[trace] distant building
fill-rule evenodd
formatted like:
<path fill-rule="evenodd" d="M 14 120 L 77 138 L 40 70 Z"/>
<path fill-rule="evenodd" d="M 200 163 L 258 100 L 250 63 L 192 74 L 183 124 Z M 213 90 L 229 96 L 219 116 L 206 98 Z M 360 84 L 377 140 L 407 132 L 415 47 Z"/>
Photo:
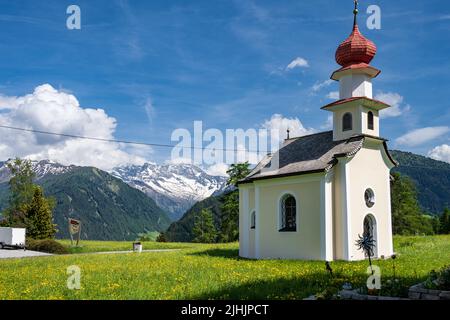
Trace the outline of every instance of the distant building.
<path fill-rule="evenodd" d="M 379 137 L 379 111 L 390 106 L 380 101 L 374 100 L 372 96 L 372 79 L 379 75 L 380 71 L 369 64 L 376 54 L 376 45 L 360 33 L 356 18 L 358 12 L 356 8 L 352 34 L 336 50 L 336 61 L 342 67 L 332 74 L 331 79 L 339 81 L 339 100 L 321 108 L 333 113 L 333 131 L 287 139 L 278 151 L 262 160 L 248 176 L 239 183 L 239 196 L 240 256 L 258 259 L 276 258 L 326 260 L 360 260 L 365 258 L 364 253 L 358 250 L 355 243 L 359 235 L 372 235 L 376 242 L 375 257 L 388 256 L 393 253 L 390 189 L 390 171 L 396 164 L 389 153 L 385 139 Z"/>

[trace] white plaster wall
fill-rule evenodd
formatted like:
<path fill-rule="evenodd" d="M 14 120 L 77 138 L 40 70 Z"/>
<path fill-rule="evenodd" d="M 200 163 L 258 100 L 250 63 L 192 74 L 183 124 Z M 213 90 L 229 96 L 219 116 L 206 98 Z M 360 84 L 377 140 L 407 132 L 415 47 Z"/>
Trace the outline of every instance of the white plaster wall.
<path fill-rule="evenodd" d="M 350 197 L 348 207 L 351 216 L 350 217 L 349 260 L 359 260 L 364 259 L 364 253 L 358 250 L 355 243 L 359 235 L 363 235 L 363 224 L 364 218 L 367 214 L 371 214 L 376 218 L 377 242 L 377 257 L 393 255 L 391 212 L 390 195 L 390 169 L 394 166 L 388 159 L 381 141 L 369 139 L 366 139 L 363 148 L 349 161 L 347 169 L 347 175 L 346 190 Z M 372 208 L 368 208 L 364 199 L 364 193 L 367 188 L 371 188 L 375 194 L 375 204 Z"/>
<path fill-rule="evenodd" d="M 256 236 L 255 229 L 251 229 L 251 220 L 248 221 L 250 221 L 248 227 L 249 236 L 248 251 L 248 258 L 255 258 L 255 238 Z M 259 217 L 258 216 L 258 212 L 256 212 L 255 199 L 255 192 L 254 188 L 250 188 L 249 191 L 249 210 L 248 212 L 249 216 L 249 220 L 251 217 L 251 213 L 254 209 L 255 210 L 256 218 L 256 224 L 258 224 Z"/>
<path fill-rule="evenodd" d="M 339 80 L 340 94 L 340 99 L 344 99 L 354 97 L 365 97 L 372 98 L 372 85 L 371 78 L 364 74 L 351 74 L 344 76 Z"/>
<path fill-rule="evenodd" d="M 373 110 L 366 107 L 362 105 L 352 102 L 347 104 L 339 106 L 339 108 L 335 108 L 332 112 L 333 112 L 333 139 L 336 141 L 348 139 L 352 136 L 356 135 L 365 134 L 375 136 L 379 136 L 379 114 L 378 110 Z M 351 113 L 353 118 L 353 129 L 348 131 L 343 131 L 343 116 L 347 113 Z M 374 129 L 370 130 L 368 127 L 368 112 L 371 111 L 374 115 Z"/>
<path fill-rule="evenodd" d="M 259 217 L 258 216 L 258 212 L 256 211 L 255 196 L 255 189 L 253 184 L 243 184 L 239 186 L 239 256 L 247 258 L 255 258 L 255 229 L 251 229 L 251 212 L 255 209 L 256 219 L 256 224 L 258 224 Z"/>
<path fill-rule="evenodd" d="M 319 175 L 308 175 L 295 177 L 272 179 L 273 180 L 255 182 L 255 186 L 259 191 L 259 219 L 257 222 L 255 233 L 256 258 L 265 259 L 278 258 L 291 259 L 319 260 L 323 257 L 322 248 L 322 244 L 323 238 L 321 234 L 321 181 L 323 174 Z M 297 231 L 293 232 L 279 232 L 280 198 L 287 193 L 292 194 L 297 200 Z"/>
<path fill-rule="evenodd" d="M 242 257 L 248 257 L 248 232 L 246 232 L 246 227 L 248 224 L 246 216 L 248 205 L 248 185 L 239 185 L 239 244 L 240 242 L 239 249 L 239 255 Z"/>

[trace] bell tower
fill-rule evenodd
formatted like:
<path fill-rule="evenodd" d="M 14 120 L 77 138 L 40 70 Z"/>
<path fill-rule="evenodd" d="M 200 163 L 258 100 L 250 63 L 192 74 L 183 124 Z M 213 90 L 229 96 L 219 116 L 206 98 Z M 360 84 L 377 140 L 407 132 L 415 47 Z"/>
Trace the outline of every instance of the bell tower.
<path fill-rule="evenodd" d="M 353 15 L 354 13 L 353 30 L 349 37 L 339 45 L 335 55 L 336 62 L 342 67 L 332 73 L 331 79 L 339 82 L 339 100 L 321 108 L 333 112 L 333 141 L 343 140 L 362 134 L 379 137 L 379 111 L 390 106 L 373 98 L 372 85 L 372 79 L 378 76 L 381 71 L 371 66 L 370 63 L 376 54 L 377 48 L 373 42 L 363 36 L 359 30 L 357 21 L 358 9 L 358 1 L 354 0 L 355 4 Z"/>

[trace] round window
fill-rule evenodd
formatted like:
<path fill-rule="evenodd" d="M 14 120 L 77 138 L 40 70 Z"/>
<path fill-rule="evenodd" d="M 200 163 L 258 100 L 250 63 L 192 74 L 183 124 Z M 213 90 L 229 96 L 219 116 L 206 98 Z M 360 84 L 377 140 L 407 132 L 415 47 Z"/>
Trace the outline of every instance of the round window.
<path fill-rule="evenodd" d="M 374 193 L 372 189 L 367 189 L 365 192 L 364 196 L 367 207 L 372 208 L 375 203 L 375 197 Z"/>

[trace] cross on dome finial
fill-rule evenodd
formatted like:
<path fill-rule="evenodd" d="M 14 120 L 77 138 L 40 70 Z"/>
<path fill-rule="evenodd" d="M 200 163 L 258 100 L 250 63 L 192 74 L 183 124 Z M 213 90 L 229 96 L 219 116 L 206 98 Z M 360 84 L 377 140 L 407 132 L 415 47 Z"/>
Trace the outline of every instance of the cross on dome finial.
<path fill-rule="evenodd" d="M 358 6 L 358 0 L 354 0 L 354 4 L 355 6 L 353 11 L 354 17 L 354 25 L 357 25 L 357 14 L 359 13 Z"/>

